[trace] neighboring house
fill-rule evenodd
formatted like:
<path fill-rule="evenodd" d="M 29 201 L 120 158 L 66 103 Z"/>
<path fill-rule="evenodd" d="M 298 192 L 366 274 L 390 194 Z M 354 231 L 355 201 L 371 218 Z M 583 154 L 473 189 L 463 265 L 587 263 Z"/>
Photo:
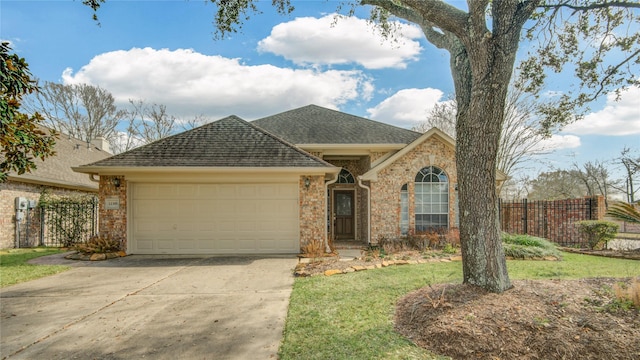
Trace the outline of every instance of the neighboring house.
<path fill-rule="evenodd" d="M 37 209 L 37 204 L 43 191 L 47 190 L 50 194 L 67 196 L 71 195 L 98 194 L 98 183 L 90 180 L 86 175 L 74 172 L 71 168 L 80 165 L 104 159 L 110 156 L 108 143 L 102 139 L 97 139 L 91 144 L 78 139 L 72 138 L 64 134 L 60 134 L 54 147 L 56 154 L 43 160 L 35 159 L 36 169 L 24 174 L 9 173 L 7 181 L 0 184 L 0 248 L 12 248 L 18 245 L 16 240 L 20 237 L 20 246 L 37 246 L 40 227 Z M 16 198 L 23 199 L 22 204 L 23 209 L 16 209 Z M 48 133 L 47 128 L 42 129 Z M 15 218 L 17 214 L 20 221 Z"/>
<path fill-rule="evenodd" d="M 398 237 L 406 233 L 457 227 L 457 202 L 454 140 L 435 128 L 423 134 L 313 105 L 309 105 L 251 122 L 232 116 L 115 156 L 73 169 L 100 178 L 100 233 L 125 241 L 127 253 L 148 254 L 227 254 L 298 253 L 302 247 L 313 241 L 324 241 L 328 238 L 374 244 L 383 237 Z"/>

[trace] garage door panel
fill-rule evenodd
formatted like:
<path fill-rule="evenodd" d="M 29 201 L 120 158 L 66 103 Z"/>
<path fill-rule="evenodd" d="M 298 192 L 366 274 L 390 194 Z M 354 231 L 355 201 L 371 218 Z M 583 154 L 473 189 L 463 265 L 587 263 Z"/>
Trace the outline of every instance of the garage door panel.
<path fill-rule="evenodd" d="M 176 193 L 179 199 L 194 199 L 198 197 L 198 189 L 197 185 L 193 184 L 181 184 L 176 186 Z"/>
<path fill-rule="evenodd" d="M 158 249 L 162 251 L 163 250 L 173 250 L 175 247 L 176 241 L 173 240 L 175 239 L 158 239 L 157 242 Z"/>
<path fill-rule="evenodd" d="M 194 239 L 179 239 L 177 242 L 177 249 L 180 250 L 192 250 L 197 248 L 197 241 Z"/>
<path fill-rule="evenodd" d="M 298 183 L 280 184 L 146 184 L 134 183 L 132 191 L 132 235 L 130 252 L 143 254 L 168 253 L 193 254 L 197 253 L 218 254 L 285 253 L 297 253 L 299 249 L 298 200 Z"/>

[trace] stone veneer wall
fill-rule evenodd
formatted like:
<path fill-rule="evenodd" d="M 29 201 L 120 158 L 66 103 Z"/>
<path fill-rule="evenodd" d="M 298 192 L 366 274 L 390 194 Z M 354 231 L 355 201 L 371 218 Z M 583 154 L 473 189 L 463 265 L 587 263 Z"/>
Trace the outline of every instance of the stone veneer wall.
<path fill-rule="evenodd" d="M 389 153 L 387 152 L 371 152 L 370 157 L 370 162 L 372 163 L 381 158 L 387 154 Z"/>
<path fill-rule="evenodd" d="M 76 196 L 81 195 L 94 194 L 94 192 L 89 192 L 70 189 L 33 184 L 8 180 L 4 183 L 0 183 L 0 248 L 15 248 L 15 232 L 16 228 L 15 213 L 15 197 L 21 197 L 38 202 L 44 188 L 51 194 L 61 196 Z M 30 229 L 35 230 L 29 232 L 29 238 L 25 241 L 31 246 L 37 246 L 39 242 L 39 230 L 40 226 L 39 213 L 38 208 L 29 210 L 30 222 Z M 21 244 L 26 244 L 22 240 Z"/>
<path fill-rule="evenodd" d="M 99 205 L 99 231 L 100 235 L 114 239 L 119 239 L 122 243 L 122 250 L 126 251 L 127 247 L 127 191 L 128 183 L 123 176 L 100 176 Z M 119 198 L 119 210 L 109 210 L 105 209 L 105 198 L 116 196 Z M 120 182 L 120 186 L 116 188 L 113 182 L 114 178 L 119 178 Z"/>
<path fill-rule="evenodd" d="M 457 181 L 455 162 L 455 150 L 437 138 L 431 137 L 386 168 L 378 173 L 378 180 L 371 183 L 371 242 L 375 244 L 382 237 L 395 237 L 400 236 L 400 192 L 403 185 L 408 183 L 409 201 L 409 229 L 415 229 L 415 176 L 423 168 L 427 166 L 435 166 L 444 170 L 449 179 L 449 227 L 455 226 L 455 185 Z"/>
<path fill-rule="evenodd" d="M 326 205 L 324 176 L 301 176 L 299 180 L 300 238 L 300 242 L 301 248 L 310 242 L 315 240 L 325 242 L 326 240 L 325 213 Z M 310 186 L 307 188 L 304 183 L 307 177 L 310 181 Z"/>

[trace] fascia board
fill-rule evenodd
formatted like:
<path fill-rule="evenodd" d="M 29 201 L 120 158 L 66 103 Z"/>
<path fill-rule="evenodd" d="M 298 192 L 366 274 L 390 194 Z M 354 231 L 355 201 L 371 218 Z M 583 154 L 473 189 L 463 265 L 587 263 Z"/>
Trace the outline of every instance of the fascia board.
<path fill-rule="evenodd" d="M 102 166 L 82 166 L 78 167 L 73 167 L 72 170 L 80 173 L 106 175 L 125 175 L 129 173 L 144 173 L 148 174 L 153 173 L 158 174 L 181 173 L 186 173 L 217 174 L 224 173 L 228 174 L 233 173 L 245 174 L 250 173 L 282 173 L 308 175 L 317 175 L 329 173 L 338 173 L 341 169 L 333 166 L 331 167 L 168 167 L 128 167 Z"/>
<path fill-rule="evenodd" d="M 32 177 L 25 175 L 21 175 L 19 176 L 8 176 L 8 180 L 16 182 L 20 182 L 38 185 L 63 188 L 68 189 L 84 191 L 91 192 L 98 192 L 98 186 L 92 187 L 92 186 L 70 182 L 58 180 L 50 180 L 42 178 Z"/>

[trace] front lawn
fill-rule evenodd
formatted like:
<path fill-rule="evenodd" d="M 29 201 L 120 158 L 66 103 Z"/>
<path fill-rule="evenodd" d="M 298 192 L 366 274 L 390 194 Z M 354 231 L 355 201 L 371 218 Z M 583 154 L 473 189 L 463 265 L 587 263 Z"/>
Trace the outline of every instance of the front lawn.
<path fill-rule="evenodd" d="M 34 258 L 42 256 L 50 255 L 62 252 L 63 251 L 55 248 L 31 248 L 27 249 L 20 249 L 0 250 L 0 288 L 19 283 L 55 274 L 70 269 L 70 266 L 52 265 L 36 265 L 28 264 L 27 261 Z"/>
<path fill-rule="evenodd" d="M 395 331 L 393 327 L 393 319 L 396 302 L 407 293 L 427 285 L 450 282 L 460 283 L 462 279 L 462 262 L 438 263 L 398 266 L 327 277 L 321 276 L 296 279 L 290 303 L 280 355 L 281 359 L 442 359 L 414 345 Z M 562 253 L 564 261 L 532 261 L 512 260 L 507 262 L 511 279 L 573 279 L 589 277 L 627 277 L 640 275 L 640 261 L 615 259 L 567 253 Z"/>

